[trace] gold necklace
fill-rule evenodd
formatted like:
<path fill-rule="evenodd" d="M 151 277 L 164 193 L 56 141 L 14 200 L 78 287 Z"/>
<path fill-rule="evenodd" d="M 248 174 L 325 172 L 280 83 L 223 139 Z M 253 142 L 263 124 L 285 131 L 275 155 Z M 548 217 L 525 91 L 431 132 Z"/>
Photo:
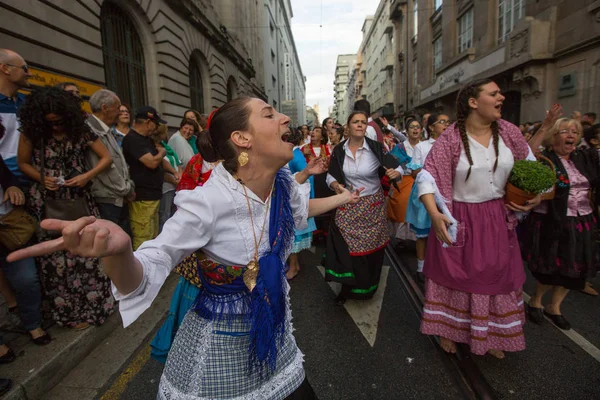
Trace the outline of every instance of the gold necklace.
<path fill-rule="evenodd" d="M 253 216 L 247 191 L 245 185 L 238 178 L 238 182 L 242 185 L 247 203 L 249 213 L 251 222 L 255 248 L 254 258 L 248 263 L 247 268 L 243 275 L 243 280 L 250 292 L 254 289 L 259 271 L 259 265 L 258 261 L 259 247 L 263 237 L 265 229 L 267 217 L 269 213 L 270 199 L 270 194 L 267 200 L 267 206 L 259 240 L 257 242 L 256 233 L 254 227 Z"/>

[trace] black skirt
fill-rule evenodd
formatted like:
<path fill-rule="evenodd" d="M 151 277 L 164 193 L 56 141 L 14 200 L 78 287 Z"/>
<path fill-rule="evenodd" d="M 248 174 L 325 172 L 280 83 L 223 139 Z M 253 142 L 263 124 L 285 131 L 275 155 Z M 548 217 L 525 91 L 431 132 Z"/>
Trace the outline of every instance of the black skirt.
<path fill-rule="evenodd" d="M 600 265 L 600 256 L 597 238 L 596 219 L 593 214 L 566 218 L 559 227 L 546 215 L 532 212 L 527 219 L 519 233 L 522 255 L 534 277 L 542 284 L 563 287 L 574 290 L 580 290 L 584 288 L 586 279 L 594 278 Z"/>
<path fill-rule="evenodd" d="M 318 399 L 311 386 L 307 378 L 305 378 L 301 385 L 291 394 L 283 400 L 318 400 Z"/>
<path fill-rule="evenodd" d="M 380 279 L 385 253 L 385 248 L 380 249 L 367 255 L 357 256 L 351 256 L 346 243 L 337 225 L 332 221 L 329 227 L 329 234 L 327 238 L 327 244 L 325 272 L 325 280 L 337 282 L 342 284 L 342 289 L 341 294 L 347 299 L 366 300 L 372 298 L 377 290 Z"/>

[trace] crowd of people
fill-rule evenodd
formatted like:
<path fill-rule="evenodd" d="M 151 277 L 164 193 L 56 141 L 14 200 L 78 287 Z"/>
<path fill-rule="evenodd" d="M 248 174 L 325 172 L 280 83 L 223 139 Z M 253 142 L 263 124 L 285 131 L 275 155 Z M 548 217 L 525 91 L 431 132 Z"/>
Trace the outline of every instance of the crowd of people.
<path fill-rule="evenodd" d="M 206 117 L 194 110 L 188 110 L 183 114 L 179 131 L 169 138 L 167 125 L 153 106 L 144 106 L 134 111 L 120 100 L 116 93 L 102 88 L 89 97 L 90 114 L 83 111 L 80 91 L 75 83 L 64 82 L 52 87 L 35 88 L 28 96 L 18 93 L 20 89 L 30 90 L 28 66 L 19 54 L 0 48 L 0 196 L 3 200 L 0 206 L 0 292 L 8 304 L 9 322 L 13 327 L 28 331 L 34 343 L 42 346 L 51 343 L 51 337 L 42 327 L 42 320 L 81 331 L 92 325 L 101 325 L 117 307 L 108 277 L 99 258 L 88 258 L 63 250 L 12 262 L 5 261 L 9 252 L 16 249 L 6 238 L 18 237 L 21 241 L 20 246 L 54 241 L 60 232 L 38 228 L 43 219 L 76 219 L 87 215 L 108 220 L 120 226 L 131 238 L 133 249 L 156 237 L 167 219 L 173 215 L 175 190 L 182 177 L 184 167 L 199 153 L 197 142 L 205 133 Z M 4 344 L 0 336 L 0 363 L 10 363 L 16 359 L 14 351 Z M 0 381 L 0 393 L 6 382 Z"/>
<path fill-rule="evenodd" d="M 455 353 L 457 343 L 467 343 L 473 353 L 503 358 L 505 352 L 525 349 L 523 329 L 526 313 L 534 323 L 543 324 L 547 316 L 559 329 L 571 329 L 560 305 L 571 289 L 597 296 L 589 281 L 595 277 L 600 259 L 597 236 L 600 130 L 593 113 L 562 118 L 561 105 L 552 106 L 543 121 L 516 126 L 502 119 L 503 94 L 492 79 L 466 84 L 457 95 L 456 115 L 433 112 L 405 118 L 402 130 L 371 109 L 368 100 L 358 100 L 345 125 L 326 117 L 321 126 L 290 128 L 290 119 L 259 99 L 236 98 L 206 116 L 190 109 L 183 113 L 178 131 L 170 135 L 167 123 L 151 105 L 132 110 L 113 91 L 102 89 L 89 96 L 90 114 L 84 113 L 78 86 L 68 82 L 56 87 L 35 88 L 27 97 L 17 91 L 29 87 L 29 70 L 21 55 L 0 48 L 0 206 L 1 234 L 20 238 L 17 244 L 0 243 L 0 288 L 10 312 L 37 345 L 47 345 L 52 339 L 42 327 L 43 314 L 60 326 L 78 330 L 101 324 L 118 308 L 127 327 L 149 307 L 172 270 L 180 275 L 167 318 L 152 342 L 152 357 L 166 364 L 159 387 L 159 399 L 188 395 L 198 398 L 232 397 L 252 394 L 262 398 L 315 399 L 302 367 L 302 356 L 293 339 L 287 283 L 301 272 L 299 253 L 318 242 L 325 246 L 325 279 L 342 284 L 336 303 L 371 299 L 378 290 L 385 249 L 392 237 L 416 243 L 417 277 L 424 283 L 426 299 L 420 332 L 438 336 L 443 350 Z M 557 180 L 552 196 L 538 195 L 523 205 L 505 201 L 505 188 L 516 160 L 536 160 L 540 155 L 552 161 Z M 522 300 L 526 264 L 538 284 L 528 304 Z M 0 363 L 13 362 L 17 356 L 0 339 Z M 551 290 L 551 301 L 544 303 L 544 295 Z"/>

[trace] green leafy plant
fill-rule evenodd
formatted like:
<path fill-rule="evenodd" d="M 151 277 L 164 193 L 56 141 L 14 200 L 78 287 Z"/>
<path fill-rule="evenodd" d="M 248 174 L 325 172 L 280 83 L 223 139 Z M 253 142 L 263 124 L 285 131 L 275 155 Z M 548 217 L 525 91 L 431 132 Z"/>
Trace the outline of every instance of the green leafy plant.
<path fill-rule="evenodd" d="M 514 163 L 513 168 L 509 177 L 509 183 L 518 188 L 528 193 L 536 195 L 546 191 L 555 185 L 556 177 L 555 172 L 548 166 L 537 161 L 519 160 Z"/>

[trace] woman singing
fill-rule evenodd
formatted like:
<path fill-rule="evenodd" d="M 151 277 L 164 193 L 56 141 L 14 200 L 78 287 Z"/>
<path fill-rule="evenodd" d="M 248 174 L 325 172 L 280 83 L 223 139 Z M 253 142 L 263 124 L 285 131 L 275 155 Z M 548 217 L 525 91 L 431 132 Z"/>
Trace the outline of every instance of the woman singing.
<path fill-rule="evenodd" d="M 136 252 L 132 251 L 130 238 L 116 225 L 108 221 L 88 217 L 72 222 L 49 220 L 42 223 L 45 229 L 61 230 L 64 237 L 11 254 L 10 260 L 67 249 L 84 257 L 102 257 L 103 265 L 114 286 L 113 291 L 120 302 L 120 311 L 126 327 L 149 307 L 172 269 L 185 257 L 200 249 L 205 258 L 199 262 L 202 286 L 194 308 L 188 312 L 178 331 L 168 356 L 159 387 L 158 399 L 184 398 L 189 400 L 215 398 L 314 399 L 314 394 L 305 378 L 301 355 L 293 336 L 284 261 L 288 256 L 294 239 L 294 227 L 304 228 L 309 217 L 358 200 L 358 194 L 345 190 L 337 196 L 309 201 L 310 185 L 305 183 L 311 173 L 324 171 L 324 163 L 317 163 L 312 171 L 305 170 L 293 176 L 284 167 L 292 158 L 292 145 L 285 142 L 290 119 L 259 99 L 238 98 L 222 106 L 215 114 L 209 128 L 211 150 L 222 160 L 204 186 L 178 193 L 175 200 L 177 210 L 156 239 L 145 242 Z"/>
<path fill-rule="evenodd" d="M 416 181 L 420 198 L 431 218 L 432 226 L 424 267 L 426 297 L 421 328 L 421 333 L 440 336 L 440 343 L 445 352 L 456 352 L 456 342 L 467 343 L 473 353 L 481 355 L 488 353 L 498 358 L 504 358 L 504 351 L 518 351 L 526 348 L 523 333 L 524 314 L 522 291 L 525 275 L 515 229 L 517 221 L 512 211 L 529 211 L 542 201 L 540 195 L 523 208 L 511 203 L 506 210 L 504 202 L 505 186 L 515 160 L 535 159 L 519 128 L 501 119 L 501 109 L 504 99 L 498 86 L 492 80 L 482 80 L 466 85 L 459 93 L 457 99 L 457 122 L 446 130 L 434 144 Z"/>

